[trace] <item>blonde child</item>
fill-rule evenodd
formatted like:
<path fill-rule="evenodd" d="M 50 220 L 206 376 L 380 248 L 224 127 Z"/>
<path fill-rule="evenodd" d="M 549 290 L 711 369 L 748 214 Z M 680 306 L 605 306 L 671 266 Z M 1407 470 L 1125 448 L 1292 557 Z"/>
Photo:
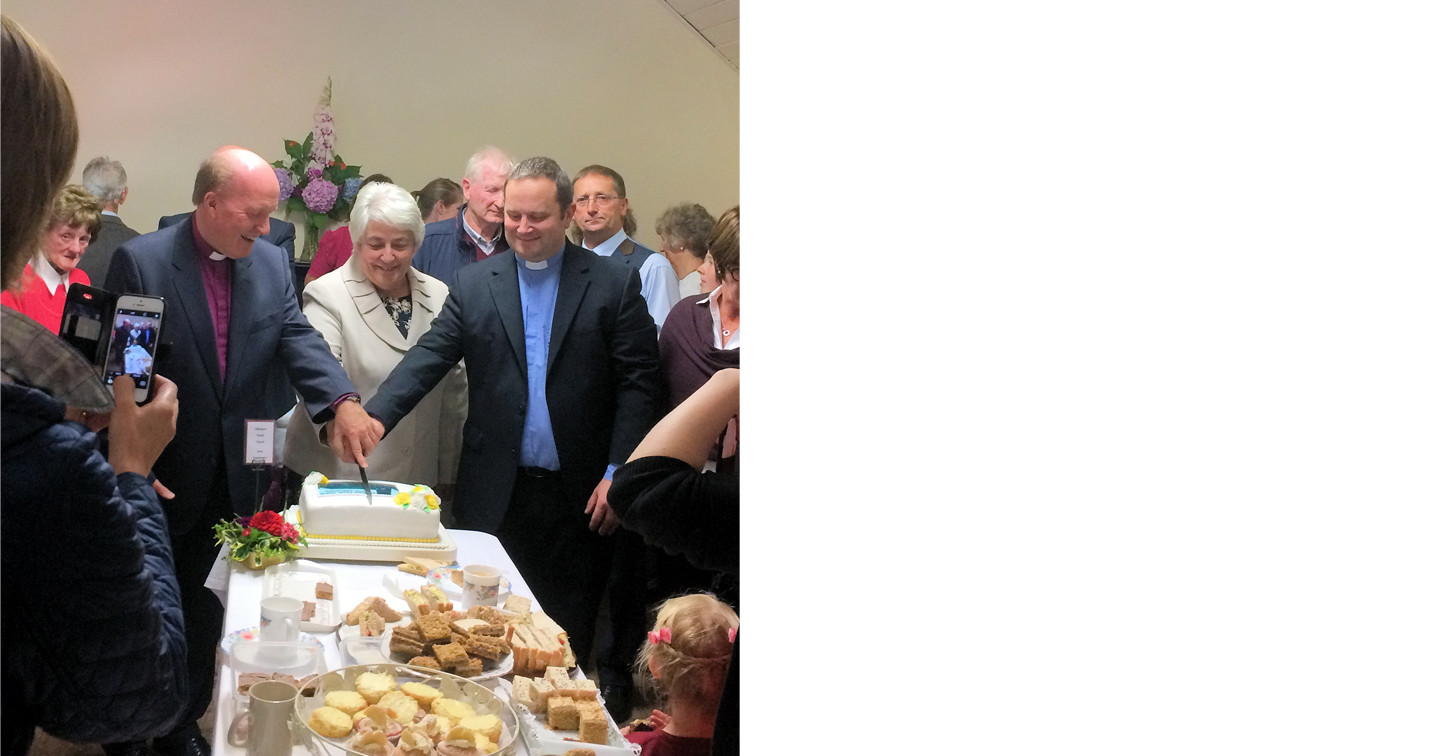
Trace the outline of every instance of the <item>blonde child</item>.
<path fill-rule="evenodd" d="M 646 732 L 626 732 L 629 740 L 642 746 L 641 756 L 686 756 L 710 753 L 717 712 L 725 682 L 739 619 L 731 607 L 704 593 L 671 598 L 660 607 L 655 626 L 637 658 L 636 667 L 642 678 L 653 679 L 663 696 L 667 713 L 657 710 L 651 719 L 658 729 Z"/>

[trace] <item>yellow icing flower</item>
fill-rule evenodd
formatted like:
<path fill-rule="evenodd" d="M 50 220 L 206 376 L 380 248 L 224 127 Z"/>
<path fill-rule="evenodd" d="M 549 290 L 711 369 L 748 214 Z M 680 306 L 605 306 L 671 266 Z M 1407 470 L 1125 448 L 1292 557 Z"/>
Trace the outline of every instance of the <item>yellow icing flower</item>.
<path fill-rule="evenodd" d="M 428 510 L 437 510 L 439 507 L 439 500 L 437 496 L 433 494 L 426 494 L 425 497 L 426 506 Z"/>
<path fill-rule="evenodd" d="M 329 482 L 329 478 L 322 474 L 321 475 L 318 481 L 318 486 L 326 486 Z"/>
<path fill-rule="evenodd" d="M 402 507 L 408 507 L 411 502 L 411 495 L 407 492 L 397 493 L 394 499 L 396 504 Z"/>

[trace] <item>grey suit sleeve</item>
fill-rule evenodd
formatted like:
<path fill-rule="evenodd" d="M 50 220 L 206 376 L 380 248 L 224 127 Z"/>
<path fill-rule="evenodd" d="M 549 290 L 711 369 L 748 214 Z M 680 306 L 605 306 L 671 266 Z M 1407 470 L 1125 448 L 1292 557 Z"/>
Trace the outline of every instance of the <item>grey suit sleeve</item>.
<path fill-rule="evenodd" d="M 462 298 L 453 287 L 439 314 L 432 323 L 431 327 L 406 354 L 377 389 L 376 394 L 365 406 L 366 411 L 381 421 L 387 432 L 410 412 L 421 399 L 429 393 L 464 356 L 464 308 L 460 302 Z"/>
<path fill-rule="evenodd" d="M 619 465 L 624 463 L 655 422 L 660 383 L 658 346 L 655 323 L 648 311 L 641 293 L 641 281 L 638 271 L 631 269 L 621 290 L 611 349 L 612 374 L 616 376 L 616 412 L 608 460 L 610 464 Z"/>

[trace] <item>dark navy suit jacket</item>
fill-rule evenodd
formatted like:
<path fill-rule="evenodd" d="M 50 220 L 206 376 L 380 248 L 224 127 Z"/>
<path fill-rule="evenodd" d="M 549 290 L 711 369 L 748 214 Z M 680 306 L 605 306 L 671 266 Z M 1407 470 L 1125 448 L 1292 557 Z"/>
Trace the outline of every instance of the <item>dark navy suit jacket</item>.
<path fill-rule="evenodd" d="M 659 368 L 655 326 L 641 297 L 638 271 L 608 262 L 593 253 L 567 241 L 558 286 L 547 357 L 546 396 L 565 495 L 579 510 L 602 478 L 608 464 L 623 464 L 654 422 L 659 390 Z M 460 359 L 464 358 L 469 384 L 469 409 L 463 431 L 463 447 L 453 510 L 460 527 L 495 533 L 505 517 L 516 476 L 528 394 L 526 345 L 515 252 L 507 251 L 458 269 L 457 280 L 436 319 L 377 390 L 365 408 L 390 429 L 422 399 Z"/>
<path fill-rule="evenodd" d="M 186 217 L 179 224 L 126 241 L 114 254 L 108 280 L 114 290 L 163 297 L 167 303 L 161 336 L 171 346 L 155 370 L 177 384 L 181 404 L 175 435 L 153 468 L 156 477 L 176 494 L 174 500 L 163 500 L 171 531 L 178 534 L 215 524 L 195 522 L 209 492 L 217 463 L 225 464 L 231 501 L 238 514 L 251 514 L 254 501 L 254 476 L 247 471 L 244 454 L 245 420 L 272 417 L 268 393 L 272 374 L 283 371 L 303 402 L 299 407 L 318 423 L 330 419 L 330 403 L 355 389 L 319 332 L 309 325 L 297 303 L 291 272 L 279 247 L 258 239 L 248 257 L 233 261 L 225 375 L 221 379 L 215 337 L 190 218 Z"/>
<path fill-rule="evenodd" d="M 282 416 L 295 404 L 295 393 L 286 377 L 284 366 L 277 363 L 273 368 L 265 391 L 268 399 L 268 409 L 264 417 L 273 419 Z M 295 228 L 292 223 L 271 217 L 270 222 L 270 231 L 262 238 L 270 243 L 283 248 L 288 258 L 288 269 L 292 271 L 292 286 L 297 276 L 293 273 Z M 191 218 L 194 213 L 184 213 L 161 217 L 158 228 L 163 229 Z"/>

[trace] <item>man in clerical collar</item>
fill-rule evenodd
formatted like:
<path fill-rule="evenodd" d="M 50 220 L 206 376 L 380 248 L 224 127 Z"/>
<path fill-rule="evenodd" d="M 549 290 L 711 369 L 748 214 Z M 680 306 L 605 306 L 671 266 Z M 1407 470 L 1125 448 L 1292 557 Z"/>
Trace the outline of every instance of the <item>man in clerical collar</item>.
<path fill-rule="evenodd" d="M 635 221 L 629 210 L 624 180 L 616 171 L 601 165 L 591 165 L 582 169 L 575 177 L 575 221 L 581 232 L 582 245 L 598 254 L 639 269 L 642 285 L 642 294 L 658 331 L 669 312 L 680 298 L 677 275 L 666 257 L 636 242 L 628 235 L 635 232 Z"/>
<path fill-rule="evenodd" d="M 463 357 L 469 385 L 468 413 L 454 499 L 441 509 L 460 528 L 495 533 L 545 610 L 567 631 L 577 660 L 583 665 L 590 650 L 598 605 L 610 566 L 616 520 L 607 503 L 611 473 L 627 458 L 654 422 L 659 391 L 658 345 L 636 270 L 609 262 L 565 239 L 574 211 L 572 182 L 556 162 L 547 157 L 533 157 L 515 167 L 504 187 L 504 228 L 511 249 L 460 269 L 440 314 L 380 386 L 365 408 L 377 421 L 372 437 L 394 427 Z"/>
<path fill-rule="evenodd" d="M 152 467 L 156 478 L 172 495 L 163 501 L 183 607 L 188 654 L 190 700 L 173 731 L 154 740 L 155 750 L 164 756 L 196 756 L 212 753 L 197 724 L 212 700 L 216 647 L 223 632 L 224 606 L 205 584 L 219 551 L 212 528 L 219 522 L 255 512 L 258 502 L 257 474 L 246 466 L 247 420 L 274 417 L 269 389 L 276 365 L 284 369 L 291 398 L 301 397 L 296 412 L 304 412 L 317 424 L 325 424 L 337 443 L 353 442 L 353 449 L 372 447 L 379 437 L 364 437 L 373 428 L 352 383 L 323 338 L 303 316 L 294 289 L 293 272 L 280 248 L 264 240 L 280 196 L 275 170 L 256 153 L 234 146 L 221 148 L 203 162 L 196 176 L 191 200 L 197 208 L 174 225 L 129 240 L 114 252 L 108 276 L 113 290 L 162 297 L 166 303 L 164 325 L 169 350 L 160 367 L 182 396 L 174 439 Z M 106 753 L 147 753 L 142 743 L 107 744 Z"/>
<path fill-rule="evenodd" d="M 412 267 L 437 278 L 453 288 L 458 270 L 464 266 L 490 257 L 509 248 L 505 235 L 502 215 L 505 182 L 514 162 L 502 151 L 493 147 L 487 147 L 473 154 L 467 164 L 461 184 L 466 203 L 453 218 L 427 224 L 424 241 L 414 256 Z"/>

